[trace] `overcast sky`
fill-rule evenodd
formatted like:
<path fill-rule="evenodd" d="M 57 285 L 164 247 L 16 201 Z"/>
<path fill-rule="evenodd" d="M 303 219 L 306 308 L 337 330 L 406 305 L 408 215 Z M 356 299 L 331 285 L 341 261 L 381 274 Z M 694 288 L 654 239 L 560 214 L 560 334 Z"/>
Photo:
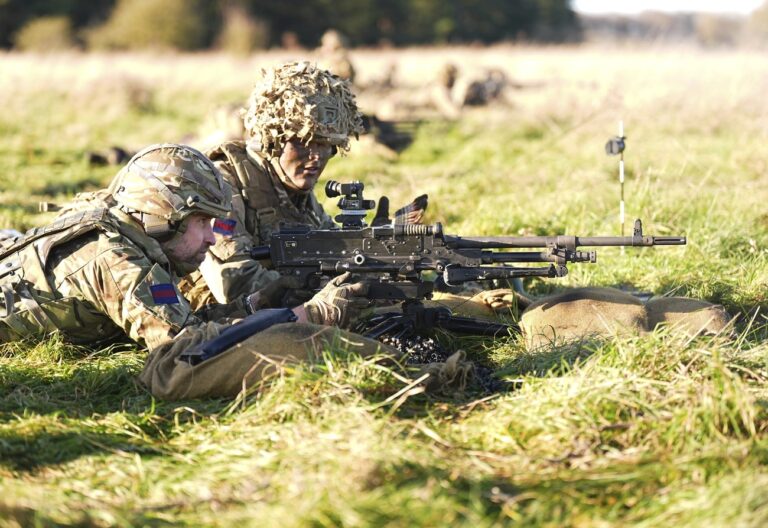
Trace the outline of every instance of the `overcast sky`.
<path fill-rule="evenodd" d="M 634 14 L 650 10 L 672 12 L 707 12 L 748 14 L 762 4 L 764 0 L 625 0 L 572 0 L 572 6 L 579 13 L 615 13 Z"/>

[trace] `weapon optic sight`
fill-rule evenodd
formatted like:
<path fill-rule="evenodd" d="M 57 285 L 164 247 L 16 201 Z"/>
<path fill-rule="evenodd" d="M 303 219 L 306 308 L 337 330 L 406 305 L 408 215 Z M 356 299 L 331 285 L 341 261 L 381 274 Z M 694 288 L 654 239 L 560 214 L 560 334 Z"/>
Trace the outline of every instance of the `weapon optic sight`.
<path fill-rule="evenodd" d="M 342 229 L 352 229 L 361 228 L 366 226 L 364 219 L 368 210 L 374 209 L 376 204 L 374 200 L 368 200 L 363 198 L 364 182 L 356 181 L 349 183 L 341 183 L 337 181 L 331 180 L 326 183 L 325 190 L 326 195 L 330 198 L 341 196 L 337 205 L 342 212 L 333 219 L 342 225 Z"/>

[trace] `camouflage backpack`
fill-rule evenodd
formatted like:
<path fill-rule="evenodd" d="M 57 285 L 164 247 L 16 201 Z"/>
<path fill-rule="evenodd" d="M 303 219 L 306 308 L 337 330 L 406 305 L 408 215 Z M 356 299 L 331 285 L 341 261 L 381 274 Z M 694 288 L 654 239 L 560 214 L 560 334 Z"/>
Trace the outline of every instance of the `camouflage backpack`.
<path fill-rule="evenodd" d="M 62 296 L 55 291 L 46 274 L 46 265 L 54 249 L 96 230 L 116 232 L 107 217 L 107 210 L 100 209 L 72 214 L 62 218 L 50 225 L 30 230 L 11 245 L 0 250 L 0 290 L 2 294 L 0 305 L 0 342 L 27 337 L 41 337 L 58 330 L 66 329 L 68 341 L 75 343 L 94 343 L 94 333 L 101 336 L 103 341 L 108 341 L 122 335 L 122 331 L 100 314 L 95 314 L 82 300 Z"/>
<path fill-rule="evenodd" d="M 62 218 L 70 215 L 74 213 L 103 208 L 107 209 L 116 205 L 110 188 L 106 188 L 95 191 L 90 191 L 78 193 L 71 201 L 63 205 L 58 212 L 58 218 Z"/>

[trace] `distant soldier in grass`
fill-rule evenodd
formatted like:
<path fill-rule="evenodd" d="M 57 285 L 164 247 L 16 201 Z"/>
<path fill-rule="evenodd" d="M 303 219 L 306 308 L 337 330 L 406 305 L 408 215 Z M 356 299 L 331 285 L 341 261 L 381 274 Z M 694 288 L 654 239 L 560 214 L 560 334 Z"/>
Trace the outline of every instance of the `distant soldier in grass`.
<path fill-rule="evenodd" d="M 110 185 L 115 207 L 81 211 L 19 237 L 0 251 L 0 288 L 3 294 L 0 310 L 0 341 L 28 338 L 45 338 L 55 332 L 75 344 L 102 345 L 127 336 L 151 351 L 140 379 L 155 397 L 167 399 L 236 395 L 244 385 L 253 385 L 282 362 L 306 359 L 332 342 L 344 341 L 353 350 L 367 355 L 386 348 L 376 342 L 328 326 L 348 327 L 363 306 L 367 306 L 365 282 L 350 283 L 349 275 L 337 277 L 309 301 L 293 309 L 261 310 L 275 305 L 285 292 L 280 281 L 240 296 L 227 305 L 213 304 L 195 312 L 177 289 L 178 277 L 197 269 L 214 241 L 214 230 L 226 229 L 219 220 L 230 212 L 230 189 L 212 163 L 202 153 L 183 145 L 167 144 L 150 146 L 133 157 Z"/>
<path fill-rule="evenodd" d="M 355 84 L 355 70 L 349 55 L 347 47 L 346 38 L 338 31 L 334 29 L 329 29 L 322 35 L 320 47 L 316 50 L 319 56 L 319 64 L 321 68 L 326 69 L 341 78 Z"/>

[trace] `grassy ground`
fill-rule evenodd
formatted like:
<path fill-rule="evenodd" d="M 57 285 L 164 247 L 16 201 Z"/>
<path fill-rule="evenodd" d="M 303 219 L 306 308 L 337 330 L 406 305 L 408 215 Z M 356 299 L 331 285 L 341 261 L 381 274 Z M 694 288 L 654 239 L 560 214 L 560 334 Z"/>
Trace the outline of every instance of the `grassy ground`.
<path fill-rule="evenodd" d="M 256 525 L 261 526 L 488 526 L 506 524 L 533 526 L 761 526 L 768 522 L 768 358 L 766 309 L 768 286 L 768 153 L 764 148 L 768 127 L 768 61 L 759 54 L 656 49 L 641 50 L 499 48 L 355 53 L 362 79 L 374 79 L 390 61 L 398 60 L 400 80 L 417 86 L 445 60 L 502 66 L 519 84 L 510 107 L 473 110 L 456 123 L 434 122 L 420 126 L 413 144 L 395 160 L 360 151 L 330 164 L 327 178 L 365 180 L 372 198 L 386 192 L 395 204 L 423 191 L 430 192 L 429 221 L 443 221 L 447 231 L 469 234 L 544 233 L 617 234 L 617 160 L 603 155 L 603 144 L 624 118 L 627 133 L 628 217 L 642 217 L 648 233 L 688 235 L 686 247 L 600 252 L 598 265 L 573 265 L 567 279 L 528 284 L 537 295 L 575 285 L 620 285 L 661 294 L 673 291 L 722 303 L 737 319 L 738 338 L 688 338 L 668 332 L 528 353 L 516 338 L 470 344 L 473 356 L 496 369 L 515 389 L 489 398 L 476 392 L 442 399 L 404 391 L 409 381 L 377 361 L 334 357 L 290 371 L 259 393 L 234 401 L 156 403 L 134 381 L 146 353 L 129 347 L 106 350 L 76 349 L 54 340 L 41 344 L 4 344 L 0 356 L 0 526 Z M 0 56 L 0 228 L 24 229 L 46 221 L 36 210 L 38 200 L 58 201 L 106 182 L 115 169 L 88 167 L 83 152 L 116 144 L 131 147 L 188 137 L 217 102 L 244 100 L 259 66 L 289 57 L 275 54 L 246 60 L 215 56 Z"/>

